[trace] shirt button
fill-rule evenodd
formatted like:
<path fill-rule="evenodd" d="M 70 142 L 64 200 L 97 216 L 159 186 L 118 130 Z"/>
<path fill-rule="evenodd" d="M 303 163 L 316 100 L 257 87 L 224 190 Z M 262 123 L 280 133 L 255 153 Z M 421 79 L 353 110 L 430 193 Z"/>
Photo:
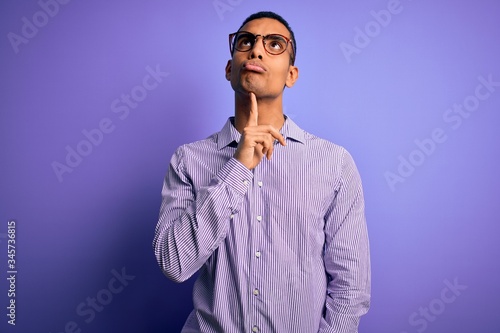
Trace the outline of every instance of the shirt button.
<path fill-rule="evenodd" d="M 244 180 L 243 183 L 248 186 L 249 182 L 246 180 Z"/>
<path fill-rule="evenodd" d="M 258 296 L 260 292 L 259 291 L 257 288 L 253 290 L 253 295 Z"/>
<path fill-rule="evenodd" d="M 255 254 L 256 257 L 259 258 L 261 257 L 261 252 L 260 251 L 256 251 Z"/>
<path fill-rule="evenodd" d="M 231 214 L 230 217 L 230 219 L 233 219 L 234 218 L 234 214 Z"/>
<path fill-rule="evenodd" d="M 257 216 L 257 220 L 260 222 L 262 220 L 262 216 L 258 215 L 260 216 Z"/>
<path fill-rule="evenodd" d="M 263 183 L 262 181 L 259 181 L 258 184 L 259 187 L 262 187 Z"/>
<path fill-rule="evenodd" d="M 260 332 L 259 327 L 254 325 L 252 328 L 252 332 L 256 333 L 259 332 Z"/>

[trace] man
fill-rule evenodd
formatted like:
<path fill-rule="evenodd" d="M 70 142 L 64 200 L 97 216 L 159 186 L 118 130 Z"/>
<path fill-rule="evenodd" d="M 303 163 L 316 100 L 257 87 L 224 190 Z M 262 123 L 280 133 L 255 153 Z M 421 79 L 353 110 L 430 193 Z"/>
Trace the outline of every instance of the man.
<path fill-rule="evenodd" d="M 194 309 L 186 321 L 182 332 L 262 332 L 296 333 L 357 332 L 360 317 L 369 309 L 370 289 L 370 272 L 368 239 L 364 213 L 364 202 L 360 178 L 352 158 L 344 148 L 305 132 L 283 114 L 282 101 L 284 87 L 292 87 L 298 78 L 298 68 L 294 65 L 296 50 L 294 34 L 286 21 L 273 12 L 259 12 L 247 18 L 236 34 L 230 34 L 231 59 L 226 66 L 226 77 L 235 92 L 235 116 L 228 119 L 222 130 L 203 140 L 179 147 L 172 158 L 162 191 L 163 199 L 153 245 L 158 262 L 166 276 L 177 282 L 184 281 L 200 270 L 193 292 Z"/>

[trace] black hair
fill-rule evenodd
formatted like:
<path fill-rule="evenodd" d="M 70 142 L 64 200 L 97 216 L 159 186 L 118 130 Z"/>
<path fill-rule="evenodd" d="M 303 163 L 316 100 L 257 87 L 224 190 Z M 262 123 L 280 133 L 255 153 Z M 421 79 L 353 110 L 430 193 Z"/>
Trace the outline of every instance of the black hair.
<path fill-rule="evenodd" d="M 295 61 L 297 49 L 297 46 L 294 33 L 287 21 L 281 16 L 273 12 L 269 11 L 261 11 L 251 15 L 245 19 L 238 30 L 239 32 L 243 26 L 249 22 L 257 19 L 266 18 L 274 19 L 278 21 L 286 27 L 289 32 L 292 41 L 292 45 L 293 51 L 290 57 L 291 63 L 293 65 Z"/>

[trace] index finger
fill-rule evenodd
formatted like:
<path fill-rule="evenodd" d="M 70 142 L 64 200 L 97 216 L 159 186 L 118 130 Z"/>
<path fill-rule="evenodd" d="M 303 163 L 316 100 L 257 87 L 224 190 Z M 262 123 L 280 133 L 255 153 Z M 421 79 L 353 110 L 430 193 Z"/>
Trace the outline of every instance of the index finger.
<path fill-rule="evenodd" d="M 268 132 L 277 140 L 282 144 L 280 145 L 286 146 L 286 142 L 282 134 L 277 130 L 274 127 L 270 126 Z"/>
<path fill-rule="evenodd" d="M 250 104 L 249 117 L 247 122 L 247 126 L 257 126 L 258 124 L 258 110 L 257 99 L 254 93 L 250 91 L 249 95 L 250 99 Z"/>

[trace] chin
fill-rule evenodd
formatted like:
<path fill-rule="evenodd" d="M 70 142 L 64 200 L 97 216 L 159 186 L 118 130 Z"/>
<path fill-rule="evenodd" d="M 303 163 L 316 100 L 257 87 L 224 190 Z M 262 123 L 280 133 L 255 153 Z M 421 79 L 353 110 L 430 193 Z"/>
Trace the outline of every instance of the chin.
<path fill-rule="evenodd" d="M 242 82 L 234 86 L 233 84 L 233 89 L 235 92 L 246 93 L 252 92 L 256 94 L 258 97 L 261 93 L 262 95 L 263 90 L 261 86 L 246 82 Z"/>

